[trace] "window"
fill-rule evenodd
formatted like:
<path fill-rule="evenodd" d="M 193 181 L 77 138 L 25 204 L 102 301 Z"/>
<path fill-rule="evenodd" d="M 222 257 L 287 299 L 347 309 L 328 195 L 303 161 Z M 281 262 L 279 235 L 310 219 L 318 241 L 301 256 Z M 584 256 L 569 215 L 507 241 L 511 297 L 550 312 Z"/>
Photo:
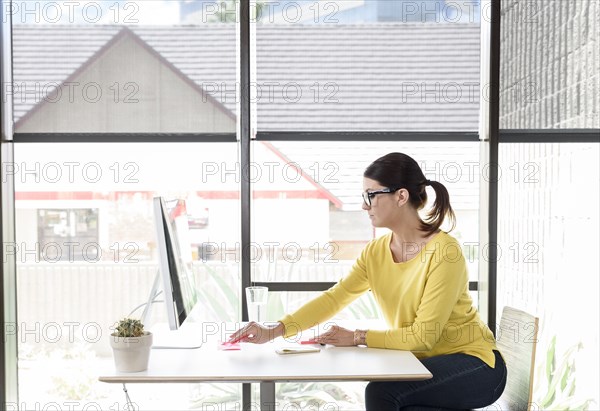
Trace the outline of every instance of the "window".
<path fill-rule="evenodd" d="M 590 326 L 598 321 L 599 306 L 596 291 L 598 287 L 598 260 L 596 251 L 600 246 L 598 235 L 600 224 L 598 217 L 599 193 L 598 184 L 600 148 L 598 144 L 554 143 L 502 144 L 500 168 L 503 173 L 499 186 L 498 285 L 498 313 L 505 304 L 534 313 L 540 317 L 537 365 L 553 367 L 566 361 L 576 366 L 569 371 L 562 370 L 566 379 L 577 380 L 576 390 L 572 392 L 557 390 L 555 397 L 548 403 L 542 402 L 551 388 L 545 375 L 536 375 L 537 381 L 533 401 L 546 409 L 554 409 L 568 398 L 578 405 L 574 408 L 583 409 L 586 401 L 598 395 L 594 378 L 577 378 L 581 376 L 598 375 L 592 364 L 597 363 L 598 328 Z"/>
<path fill-rule="evenodd" d="M 598 2 L 588 0 L 568 2 L 558 0 L 542 1 L 514 1 L 502 0 L 503 11 L 501 27 L 502 35 L 500 129 L 561 129 L 600 128 L 598 97 L 600 93 L 598 73 L 597 50 L 598 33 L 595 18 L 598 13 Z"/>
<path fill-rule="evenodd" d="M 201 298 L 189 321 L 240 321 L 240 291 L 239 254 L 219 255 L 211 245 L 222 244 L 222 248 L 239 249 L 239 186 L 234 175 L 229 182 L 212 173 L 215 168 L 234 170 L 238 165 L 235 143 L 69 144 L 36 143 L 18 145 L 15 151 L 16 215 L 17 237 L 16 241 L 19 336 L 19 393 L 21 402 L 31 408 L 36 404 L 75 402 L 84 407 L 108 409 L 116 403 L 123 407 L 123 398 L 115 387 L 97 382 L 98 369 L 111 366 L 112 355 L 107 338 L 115 322 L 128 315 L 140 316 L 148 299 L 158 268 L 152 198 L 158 196 L 186 199 L 194 258 L 193 267 Z M 186 385 L 175 387 L 142 384 L 131 388 L 134 401 L 143 409 L 163 409 L 171 407 L 173 390 L 179 392 L 177 407 L 187 410 L 197 399 L 222 394 L 222 401 L 240 402 L 240 388 L 236 385 Z M 147 329 L 166 321 L 164 303 L 160 297 L 153 307 Z"/>
<path fill-rule="evenodd" d="M 374 232 L 360 211 L 360 178 L 365 165 L 389 151 L 406 151 L 421 162 L 428 178 L 448 183 L 460 224 L 453 234 L 465 245 L 465 252 L 477 241 L 476 200 L 481 170 L 476 170 L 476 134 L 481 90 L 479 85 L 479 8 L 450 5 L 436 0 L 415 8 L 383 1 L 349 4 L 300 1 L 256 2 L 261 15 L 254 18 L 255 41 L 250 44 L 255 62 L 250 85 L 240 84 L 235 2 L 97 2 L 63 8 L 38 1 L 30 10 L 14 2 L 13 29 L 14 86 L 9 91 L 14 102 L 15 166 L 12 170 L 16 185 L 18 316 L 33 332 L 19 342 L 20 397 L 26 404 L 46 403 L 56 398 L 101 403 L 107 407 L 116 401 L 113 388 L 97 384 L 81 366 L 111 361 L 104 340 L 91 338 L 83 330 L 105 334 L 115 320 L 146 300 L 156 269 L 151 200 L 154 194 L 187 198 L 198 276 L 205 286 L 205 304 L 197 315 L 197 320 L 239 320 L 241 280 L 311 283 L 334 282 L 347 272 L 348 267 L 366 242 L 382 232 Z M 165 408 L 157 398 L 170 397 L 173 390 L 188 391 L 175 406 L 186 409 L 214 394 L 222 404 L 239 404 L 239 386 L 225 386 L 218 395 L 211 386 L 165 387 L 168 397 L 154 386 L 143 388 L 145 408 Z M 237 132 L 239 93 L 253 85 L 250 171 L 262 173 L 244 182 Z M 252 272 L 240 273 L 240 189 L 247 183 L 252 190 L 252 243 L 261 254 L 252 263 Z M 269 318 L 275 319 L 315 294 L 285 290 L 272 293 Z M 367 294 L 339 317 L 376 318 L 380 316 L 374 302 Z M 346 408 L 362 408 L 362 384 L 346 385 L 347 399 L 332 397 L 331 403 Z M 307 141 L 323 133 L 361 133 L 338 143 Z M 76 345 L 48 341 L 49 323 L 64 337 L 75 331 Z M 282 385 L 280 392 L 286 402 L 307 406 L 314 396 L 296 399 L 285 393 L 298 387 Z M 60 358 L 65 372 L 53 380 L 43 374 L 55 358 Z M 450 142 L 419 142 L 419 133 L 439 132 Z M 373 133 L 391 133 L 391 143 L 372 143 Z M 469 261 L 472 281 L 478 279 L 477 260 Z M 313 133 L 304 141 L 293 133 Z M 291 133 L 298 142 L 284 142 Z M 155 307 L 156 320 L 160 322 L 161 310 Z M 54 252 L 47 245 L 61 245 Z"/>
<path fill-rule="evenodd" d="M 104 2 L 69 4 L 58 2 L 14 3 L 15 13 L 13 17 L 14 84 L 11 90 L 14 106 L 15 133 L 235 133 L 236 114 L 236 33 L 234 24 L 200 24 L 192 26 L 180 26 L 186 14 L 178 9 L 186 2 Z M 67 17 L 71 14 L 78 24 L 48 20 L 52 12 Z"/>
<path fill-rule="evenodd" d="M 11 2 L 12 58 L 2 57 L 2 76 L 12 67 L 14 81 L 3 84 L 2 115 L 4 138 L 6 102 L 13 101 L 14 144 L 2 142 L 2 194 L 15 181 L 15 204 L 2 204 L 3 231 L 16 220 L 16 236 L 3 246 L 16 262 L 18 337 L 18 369 L 20 402 L 28 409 L 53 404 L 84 409 L 124 407 L 121 390 L 96 382 L 97 368 L 110 364 L 112 356 L 105 338 L 112 324 L 147 300 L 157 268 L 152 218 L 152 196 L 186 197 L 194 250 L 194 267 L 205 298 L 192 319 L 204 321 L 241 320 L 242 284 L 278 284 L 269 297 L 268 320 L 275 320 L 316 295 L 316 288 L 341 278 L 367 241 L 384 233 L 371 227 L 360 208 L 361 174 L 368 163 L 390 151 L 406 152 L 420 162 L 427 178 L 445 183 L 459 222 L 453 234 L 463 246 L 472 283 L 479 281 L 479 259 L 488 257 L 480 239 L 479 207 L 497 208 L 498 261 L 489 262 L 497 269 L 498 316 L 503 305 L 514 305 L 542 316 L 538 365 L 575 361 L 563 379 L 577 389 L 548 396 L 547 378 L 538 375 L 534 401 L 545 409 L 568 407 L 585 409 L 598 400 L 597 312 L 598 264 L 585 251 L 598 249 L 599 101 L 597 0 L 502 0 L 501 57 L 499 102 L 490 101 L 490 85 L 480 84 L 480 56 L 490 45 L 480 41 L 482 24 L 490 24 L 490 1 L 380 0 L 327 2 L 311 0 L 253 1 L 249 38 L 240 30 L 239 1 L 110 1 L 88 2 Z M 144 409 L 202 408 L 209 402 L 225 409 L 241 408 L 241 385 L 136 385 L 135 401 Z M 278 400 L 294 409 L 363 409 L 363 384 L 287 384 L 278 385 Z M 500 116 L 498 164 L 480 163 L 479 118 Z M 338 318 L 381 318 L 369 293 L 342 312 Z M 490 168 L 499 166 L 497 205 L 480 201 L 481 187 L 487 186 Z M 241 261 L 243 247 L 251 247 L 250 267 Z M 163 322 L 162 305 L 154 305 L 154 322 Z M 8 21 L 4 12 L 2 26 L 3 53 Z M 16 157 L 4 164 L 8 144 Z M 494 112 L 479 115 L 489 102 Z"/>
<path fill-rule="evenodd" d="M 587 368 L 598 361 L 598 331 L 587 326 L 597 320 L 599 308 L 596 297 L 590 296 L 588 290 L 597 289 L 598 258 L 589 258 L 585 250 L 597 248 L 599 223 L 597 213 L 599 205 L 598 182 L 600 105 L 597 48 L 598 30 L 594 19 L 598 12 L 598 3 L 593 1 L 562 2 L 558 1 L 503 1 L 501 51 L 498 222 L 498 316 L 505 304 L 533 312 L 541 318 L 536 361 L 540 368 L 536 371 L 533 401 L 540 409 L 558 409 L 568 402 L 568 408 L 588 409 L 593 401 L 598 402 L 598 371 Z M 570 389 L 554 389 L 548 376 L 574 382 Z M 556 364 L 570 364 L 568 369 L 557 370 Z M 556 300 L 569 307 L 567 311 L 558 308 Z M 582 313 L 584 320 L 566 313 Z"/>
<path fill-rule="evenodd" d="M 98 209 L 37 209 L 37 228 L 38 232 L 37 241 L 31 242 L 37 245 L 38 251 L 36 260 L 69 261 L 82 260 L 86 258 L 94 259 L 98 258 L 99 247 L 98 242 Z M 81 248 L 83 244 L 89 245 L 85 251 Z M 24 218 L 23 221 L 30 221 L 35 219 L 28 220 Z"/>
<path fill-rule="evenodd" d="M 472 250 L 478 242 L 479 178 L 477 136 L 481 89 L 479 82 L 480 30 L 478 2 L 473 9 L 461 9 L 442 1 L 416 2 L 375 0 L 362 2 L 323 2 L 305 1 L 266 3 L 255 26 L 255 39 L 250 48 L 256 51 L 256 61 L 251 68 L 255 82 L 254 95 L 252 160 L 256 167 L 252 189 L 252 242 L 255 246 L 252 280 L 264 285 L 277 284 L 278 292 L 270 294 L 268 318 L 274 321 L 317 294 L 287 290 L 285 283 L 299 283 L 308 290 L 323 284 L 337 281 L 346 274 L 366 243 L 384 232 L 374 230 L 361 209 L 362 174 L 367 165 L 378 157 L 393 151 L 408 153 L 421 163 L 428 178 L 440 180 L 449 188 L 460 226 L 453 232 L 471 253 L 469 267 L 472 280 L 478 280 L 477 253 Z M 337 404 L 338 409 L 364 409 L 362 392 L 365 385 L 313 384 L 303 389 L 323 391 L 321 404 Z M 367 293 L 339 314 L 339 318 L 381 318 L 371 295 Z M 448 141 L 424 142 L 419 134 L 439 132 Z M 283 404 L 292 401 L 283 386 L 277 399 Z M 277 197 L 263 191 L 268 184 L 279 189 Z M 311 399 L 299 398 L 297 403 L 307 407 Z"/>

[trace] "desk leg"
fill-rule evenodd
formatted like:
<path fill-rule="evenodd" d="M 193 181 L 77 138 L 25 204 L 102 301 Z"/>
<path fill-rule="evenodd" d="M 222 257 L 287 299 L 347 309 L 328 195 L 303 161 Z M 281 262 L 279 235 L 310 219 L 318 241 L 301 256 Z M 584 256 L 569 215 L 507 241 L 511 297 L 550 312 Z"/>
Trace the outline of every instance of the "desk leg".
<path fill-rule="evenodd" d="M 275 382 L 270 381 L 266 382 L 260 382 L 260 393 L 261 411 L 276 411 L 275 402 Z"/>
<path fill-rule="evenodd" d="M 131 399 L 130 397 L 125 383 L 123 383 L 123 390 L 125 394 L 126 400 L 125 406 L 124 409 L 125 410 L 129 411 L 130 410 L 132 411 L 137 409 L 138 408 L 136 404 L 132 403 Z"/>

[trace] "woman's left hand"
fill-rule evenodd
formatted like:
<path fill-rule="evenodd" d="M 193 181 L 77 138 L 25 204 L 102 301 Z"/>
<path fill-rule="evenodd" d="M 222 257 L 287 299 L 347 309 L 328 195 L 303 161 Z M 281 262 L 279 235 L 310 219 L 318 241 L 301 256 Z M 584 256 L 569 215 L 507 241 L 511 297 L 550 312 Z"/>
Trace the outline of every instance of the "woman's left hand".
<path fill-rule="evenodd" d="M 314 340 L 317 342 L 323 344 L 329 344 L 342 347 L 349 346 L 354 346 L 354 331 L 352 331 L 336 325 L 334 325 L 329 328 L 329 330 L 321 335 Z"/>

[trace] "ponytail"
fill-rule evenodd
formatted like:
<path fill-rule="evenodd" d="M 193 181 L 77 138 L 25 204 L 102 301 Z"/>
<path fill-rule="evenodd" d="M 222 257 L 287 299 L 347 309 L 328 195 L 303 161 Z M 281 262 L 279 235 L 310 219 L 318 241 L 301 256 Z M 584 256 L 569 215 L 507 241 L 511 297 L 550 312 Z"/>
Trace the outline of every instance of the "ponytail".
<path fill-rule="evenodd" d="M 450 199 L 449 194 L 446 188 L 441 182 L 426 180 L 425 185 L 429 185 L 432 187 L 436 194 L 434 203 L 432 209 L 427 214 L 426 220 L 422 221 L 420 229 L 425 232 L 432 233 L 436 232 L 443 223 L 447 216 L 450 222 L 450 227 L 448 231 L 452 231 L 456 225 L 456 216 L 450 204 Z"/>

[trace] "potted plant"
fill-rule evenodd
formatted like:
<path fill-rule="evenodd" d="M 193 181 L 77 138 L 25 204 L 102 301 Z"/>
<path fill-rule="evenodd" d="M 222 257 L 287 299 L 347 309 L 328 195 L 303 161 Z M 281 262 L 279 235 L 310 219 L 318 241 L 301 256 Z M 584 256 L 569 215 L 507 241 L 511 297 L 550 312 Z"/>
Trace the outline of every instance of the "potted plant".
<path fill-rule="evenodd" d="M 136 372 L 145 371 L 148 366 L 149 357 L 153 339 L 152 332 L 144 331 L 144 327 L 140 320 L 129 318 L 124 318 L 117 323 L 116 330 L 111 335 L 111 346 L 113 350 L 115 364 L 117 371 L 124 372 Z"/>

